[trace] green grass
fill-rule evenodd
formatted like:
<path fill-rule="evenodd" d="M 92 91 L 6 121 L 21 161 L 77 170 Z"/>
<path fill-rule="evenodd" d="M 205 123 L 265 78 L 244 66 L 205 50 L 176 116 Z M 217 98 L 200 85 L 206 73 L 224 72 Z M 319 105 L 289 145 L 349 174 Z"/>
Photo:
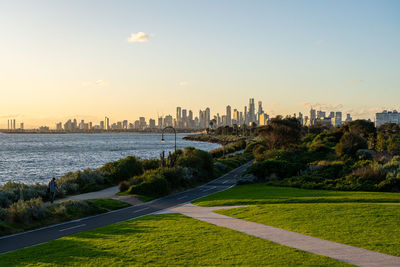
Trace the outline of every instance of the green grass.
<path fill-rule="evenodd" d="M 63 238 L 44 244 L 0 255 L 0 261 L 3 266 L 140 266 L 148 265 L 157 266 L 194 266 L 213 265 L 280 266 L 348 266 L 347 264 L 327 257 L 317 255 L 280 245 L 235 231 L 192 219 L 183 215 L 173 214 L 153 215 L 121 223 L 115 224 Z"/>
<path fill-rule="evenodd" d="M 108 210 L 113 210 L 120 209 L 126 207 L 131 206 L 131 205 L 125 202 L 113 199 L 103 198 L 99 199 L 93 199 L 87 200 L 94 203 L 99 207 Z"/>
<path fill-rule="evenodd" d="M 241 185 L 194 201 L 193 203 L 200 206 L 218 206 L 241 205 L 269 204 L 274 203 L 319 203 L 323 202 L 327 203 L 338 202 L 393 202 L 400 203 L 400 193 L 372 192 L 366 192 L 318 190 L 313 190 L 285 187 L 275 187 L 260 183 L 260 184 Z"/>
<path fill-rule="evenodd" d="M 274 204 L 224 210 L 217 211 L 218 213 L 237 218 L 264 224 L 281 228 L 353 246 L 372 250 L 397 256 L 400 256 L 400 205 L 350 203 L 320 203 L 318 204 Z"/>
<path fill-rule="evenodd" d="M 135 194 L 131 194 L 127 191 L 123 191 L 125 192 L 118 192 L 117 195 L 120 196 L 133 196 L 137 198 L 143 202 L 148 202 L 153 200 L 156 198 L 152 197 L 143 195 Z"/>

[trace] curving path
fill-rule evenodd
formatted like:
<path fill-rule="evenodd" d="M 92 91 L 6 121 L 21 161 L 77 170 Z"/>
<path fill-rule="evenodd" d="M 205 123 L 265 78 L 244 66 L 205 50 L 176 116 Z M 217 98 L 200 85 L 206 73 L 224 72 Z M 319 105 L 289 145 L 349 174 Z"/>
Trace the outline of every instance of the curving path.
<path fill-rule="evenodd" d="M 22 248 L 40 244 L 66 236 L 104 226 L 111 224 L 128 220 L 151 214 L 158 211 L 176 206 L 229 188 L 235 185 L 240 176 L 251 164 L 251 161 L 234 170 L 206 184 L 186 191 L 171 195 L 145 203 L 93 216 L 49 226 L 34 230 L 6 236 L 0 237 L 0 254 Z"/>
<path fill-rule="evenodd" d="M 334 242 L 302 234 L 262 224 L 234 218 L 212 212 L 215 210 L 239 207 L 245 207 L 243 206 L 213 207 L 201 207 L 190 204 L 185 204 L 180 206 L 160 212 L 161 213 L 179 213 L 206 222 L 219 226 L 231 229 L 267 240 L 283 245 L 299 249 L 305 251 L 329 257 L 355 265 L 360 266 L 370 267 L 374 266 L 379 267 L 383 266 L 387 267 L 396 266 L 400 266 L 400 257 L 385 254 L 365 249 L 355 247 Z"/>

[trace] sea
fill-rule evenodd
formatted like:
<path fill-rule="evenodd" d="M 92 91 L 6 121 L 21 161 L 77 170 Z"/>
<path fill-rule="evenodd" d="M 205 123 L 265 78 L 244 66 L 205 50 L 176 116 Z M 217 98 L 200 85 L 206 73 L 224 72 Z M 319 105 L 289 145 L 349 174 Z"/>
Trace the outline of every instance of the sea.
<path fill-rule="evenodd" d="M 144 134 L 140 133 L 116 133 L 94 134 L 0 134 L 0 186 L 8 181 L 21 182 L 28 184 L 39 183 L 47 183 L 52 176 L 58 178 L 68 172 L 90 168 L 97 168 L 108 162 L 113 161 L 129 156 L 136 156 L 144 159 L 151 158 L 160 158 L 160 154 L 165 150 L 165 155 L 174 151 L 175 138 L 174 134 L 164 134 L 165 142 L 161 142 L 161 134 L 149 133 Z M 176 144 L 178 149 L 183 149 L 189 146 L 208 151 L 220 146 L 217 144 L 184 140 L 183 138 L 189 134 L 177 134 L 176 139 Z"/>

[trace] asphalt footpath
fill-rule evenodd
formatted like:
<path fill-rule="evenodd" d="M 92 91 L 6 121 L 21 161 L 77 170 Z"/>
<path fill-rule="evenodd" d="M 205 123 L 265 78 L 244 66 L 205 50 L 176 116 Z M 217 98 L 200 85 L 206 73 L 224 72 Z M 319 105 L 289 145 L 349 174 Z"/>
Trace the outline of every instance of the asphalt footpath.
<path fill-rule="evenodd" d="M 117 210 L 93 216 L 53 225 L 29 231 L 6 236 L 0 238 L 0 254 L 23 248 L 48 242 L 63 237 L 115 223 L 121 222 L 151 214 L 169 208 L 198 199 L 227 189 L 235 185 L 240 178 L 241 174 L 251 165 L 251 161 L 216 179 L 198 187 L 181 192 L 138 205 Z"/>

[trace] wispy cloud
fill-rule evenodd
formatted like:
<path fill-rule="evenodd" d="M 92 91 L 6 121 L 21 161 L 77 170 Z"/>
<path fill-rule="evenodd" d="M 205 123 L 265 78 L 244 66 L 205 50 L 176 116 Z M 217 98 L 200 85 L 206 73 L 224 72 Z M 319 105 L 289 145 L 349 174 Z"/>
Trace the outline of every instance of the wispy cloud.
<path fill-rule="evenodd" d="M 309 108 L 313 107 L 314 109 L 327 110 L 339 110 L 343 108 L 343 105 L 341 104 L 335 104 L 321 103 L 315 102 L 317 103 L 303 102 L 299 105 Z"/>
<path fill-rule="evenodd" d="M 149 35 L 144 33 L 145 32 L 138 32 L 136 33 L 131 33 L 130 37 L 127 39 L 129 43 L 130 42 L 147 42 L 149 39 Z"/>
<path fill-rule="evenodd" d="M 321 39 L 316 41 L 315 40 L 315 44 L 319 46 L 325 43 L 325 41 Z"/>
<path fill-rule="evenodd" d="M 182 81 L 178 84 L 183 87 L 189 86 L 189 83 L 185 81 Z"/>
<path fill-rule="evenodd" d="M 0 115 L 1 120 L 2 119 L 6 118 L 8 119 L 12 119 L 20 117 L 20 114 L 9 114 L 7 115 Z"/>
<path fill-rule="evenodd" d="M 99 79 L 101 80 L 97 80 L 93 82 L 94 81 L 90 82 L 82 82 L 82 86 L 86 87 L 93 86 L 105 86 L 109 83 L 105 80 Z"/>

